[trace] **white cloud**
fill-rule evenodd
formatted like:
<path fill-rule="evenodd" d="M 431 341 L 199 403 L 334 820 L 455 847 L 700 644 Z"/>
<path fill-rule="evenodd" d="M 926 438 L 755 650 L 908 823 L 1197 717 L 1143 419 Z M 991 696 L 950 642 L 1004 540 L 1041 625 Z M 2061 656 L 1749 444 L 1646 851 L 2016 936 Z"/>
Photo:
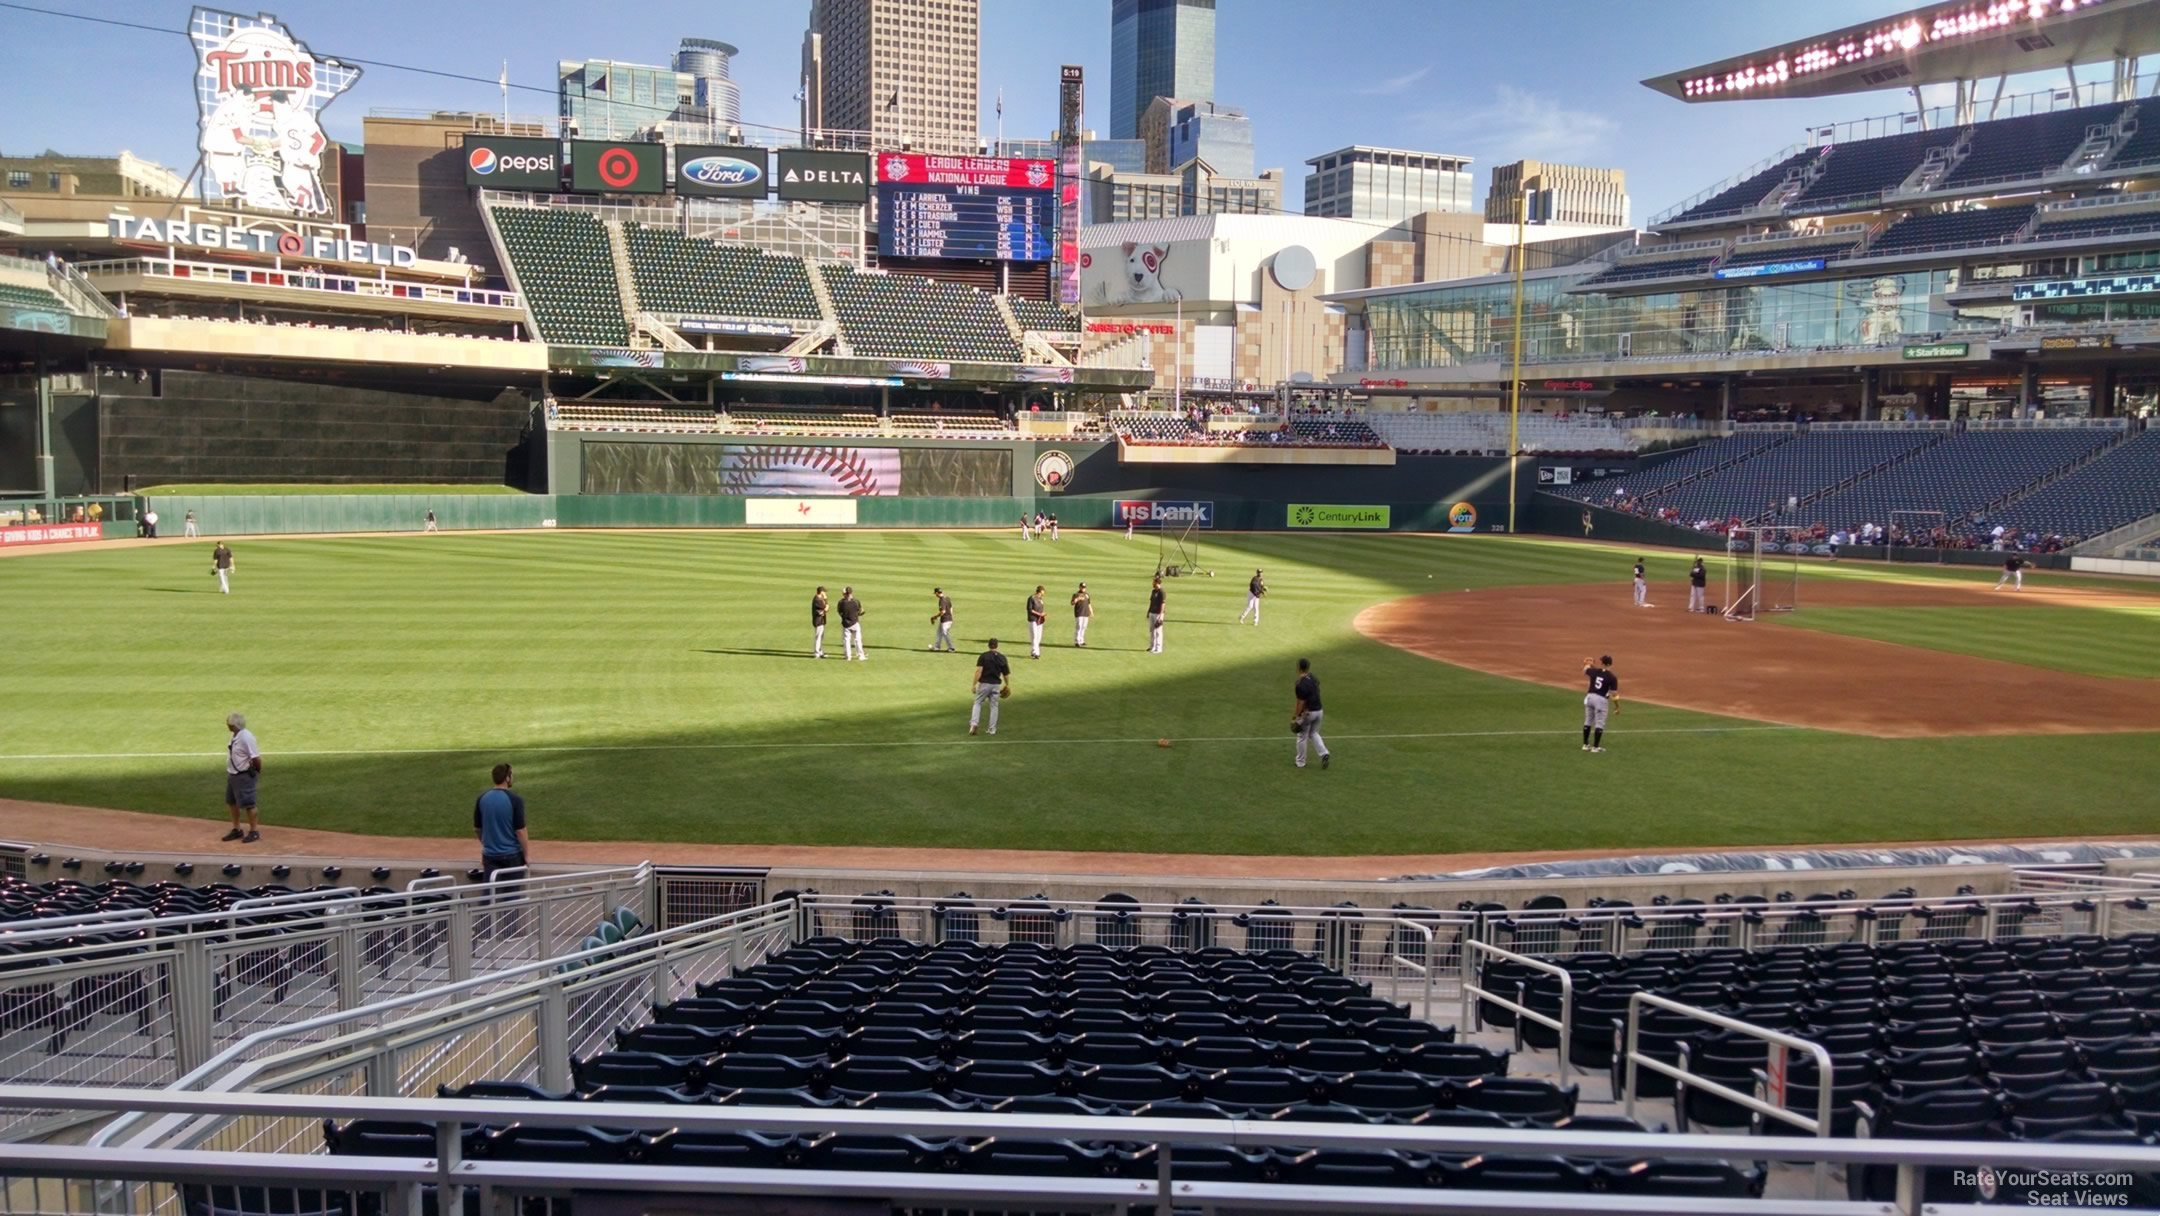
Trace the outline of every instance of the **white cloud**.
<path fill-rule="evenodd" d="M 1430 71 L 1430 67 L 1422 67 L 1398 76 L 1384 78 L 1356 91 L 1362 95 L 1396 95 L 1404 93 L 1426 77 Z"/>
<path fill-rule="evenodd" d="M 1463 142 L 1474 140 L 1487 155 L 1503 162 L 1523 158 L 1563 161 L 1584 158 L 1601 152 L 1618 129 L 1617 121 L 1597 112 L 1570 108 L 1555 97 L 1504 84 L 1496 86 L 1491 102 L 1474 108 L 1422 112 L 1411 117 L 1415 123 L 1436 135 L 1451 136 Z"/>

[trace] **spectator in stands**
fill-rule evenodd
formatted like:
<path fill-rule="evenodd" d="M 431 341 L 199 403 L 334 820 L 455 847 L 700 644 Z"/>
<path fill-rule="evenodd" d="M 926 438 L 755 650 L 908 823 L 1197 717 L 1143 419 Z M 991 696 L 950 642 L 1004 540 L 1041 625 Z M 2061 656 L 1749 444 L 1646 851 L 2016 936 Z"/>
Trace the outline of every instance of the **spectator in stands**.
<path fill-rule="evenodd" d="M 492 770 L 493 786 L 475 800 L 473 816 L 474 831 L 481 848 L 481 863 L 484 881 L 493 882 L 497 871 L 527 866 L 529 843 L 525 804 L 521 796 L 514 792 L 514 771 L 509 763 L 497 763 Z"/>
<path fill-rule="evenodd" d="M 226 773 L 226 804 L 231 817 L 231 829 L 222 839 L 227 842 L 257 843 L 260 839 L 257 806 L 257 789 L 262 760 L 256 737 L 247 728 L 244 716 L 236 712 L 228 715 L 227 722 L 229 733 Z M 246 828 L 243 833 L 241 823 L 243 812 L 246 818 Z"/>

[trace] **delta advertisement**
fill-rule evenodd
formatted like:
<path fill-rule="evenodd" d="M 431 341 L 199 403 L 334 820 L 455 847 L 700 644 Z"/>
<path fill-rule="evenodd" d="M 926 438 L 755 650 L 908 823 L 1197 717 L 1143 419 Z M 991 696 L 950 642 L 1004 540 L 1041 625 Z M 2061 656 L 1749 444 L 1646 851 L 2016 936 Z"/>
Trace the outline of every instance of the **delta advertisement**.
<path fill-rule="evenodd" d="M 573 140 L 571 144 L 571 189 L 580 192 L 642 194 L 660 194 L 666 190 L 665 146 L 655 143 Z"/>
<path fill-rule="evenodd" d="M 1384 530 L 1391 527 L 1391 506 L 1381 505 L 1288 504 L 1286 526 L 1291 529 Z"/>
<path fill-rule="evenodd" d="M 561 187 L 561 160 L 559 144 L 553 139 L 508 137 L 468 133 L 463 136 L 462 147 L 465 159 L 465 182 L 466 186 L 506 190 L 558 191 Z"/>
<path fill-rule="evenodd" d="M 1154 528 L 1196 526 L 1205 529 L 1212 529 L 1215 517 L 1215 504 L 1211 501 L 1169 500 L 1117 500 L 1113 502 L 1111 522 L 1114 527 Z"/>
<path fill-rule="evenodd" d="M 194 91 L 198 109 L 198 144 L 202 159 L 201 196 L 205 204 L 236 204 L 266 212 L 310 216 L 330 214 L 334 208 L 320 180 L 321 163 L 329 142 L 319 122 L 320 111 L 358 82 L 362 69 L 331 58 L 318 57 L 272 14 L 247 16 L 199 7 L 192 10 L 188 32 L 195 55 Z"/>
<path fill-rule="evenodd" d="M 778 152 L 777 190 L 782 201 L 812 201 L 868 205 L 870 185 L 870 161 L 867 153 L 783 149 Z"/>
<path fill-rule="evenodd" d="M 771 187 L 770 152 L 762 147 L 680 144 L 675 147 L 676 167 L 674 183 L 677 195 L 710 197 L 765 198 Z"/>

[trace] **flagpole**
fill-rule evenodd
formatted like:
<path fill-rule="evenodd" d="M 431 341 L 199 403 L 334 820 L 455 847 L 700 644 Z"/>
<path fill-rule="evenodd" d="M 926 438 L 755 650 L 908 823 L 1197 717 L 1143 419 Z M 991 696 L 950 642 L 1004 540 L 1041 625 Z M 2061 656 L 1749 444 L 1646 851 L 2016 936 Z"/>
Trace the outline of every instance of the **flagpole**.
<path fill-rule="evenodd" d="M 510 111 L 508 94 L 507 59 L 503 60 L 498 82 L 503 108 L 503 124 L 505 133 L 508 133 L 510 126 Z"/>
<path fill-rule="evenodd" d="M 997 146 L 994 150 L 996 154 L 1000 156 L 1004 155 L 1003 144 L 1003 118 L 1004 110 L 1002 88 L 998 92 L 996 107 L 997 125 Z"/>

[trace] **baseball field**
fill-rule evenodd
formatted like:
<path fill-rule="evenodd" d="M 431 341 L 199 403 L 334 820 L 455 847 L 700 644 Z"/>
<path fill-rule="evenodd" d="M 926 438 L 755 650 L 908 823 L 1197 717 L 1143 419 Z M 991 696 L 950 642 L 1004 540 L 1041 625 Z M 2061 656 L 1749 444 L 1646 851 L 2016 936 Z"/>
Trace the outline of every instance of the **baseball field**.
<path fill-rule="evenodd" d="M 513 761 L 539 838 L 1276 854 L 1348 854 L 2006 838 L 2152 832 L 2160 821 L 2151 757 L 2160 738 L 2160 588 L 2037 573 L 2022 592 L 1992 592 L 1993 572 L 1808 566 L 1797 613 L 1743 625 L 1684 613 L 1686 554 L 1647 551 L 1654 609 L 1631 607 L 1626 574 L 1638 550 L 1526 538 L 1383 535 L 1207 536 L 1201 557 L 1215 576 L 1170 580 L 1165 654 L 1147 654 L 1143 613 L 1157 542 L 1095 532 L 1030 543 L 1008 532 L 609 532 L 238 540 L 231 596 L 210 577 L 209 542 L 109 543 L 0 561 L 0 617 L 14 625 L 0 661 L 11 729 L 0 743 L 0 797 L 199 818 L 207 844 L 222 830 L 223 717 L 238 709 L 261 738 L 266 848 L 282 826 L 469 839 L 470 804 L 497 760 Z M 993 635 L 1014 658 L 1015 690 L 996 738 L 966 735 L 971 659 Z M 868 663 L 843 663 L 836 620 L 823 663 L 810 659 L 809 598 L 851 584 L 864 605 Z M 1293 769 L 1289 723 L 1297 657 L 1321 677 L 1333 768 Z M 1611 653 L 1622 693 L 1603 755 L 1579 750 L 1583 658 Z M 955 599 L 960 655 L 929 654 L 934 585 Z M 1052 615 L 1040 660 L 1027 658 L 1024 598 L 1040 582 Z M 1096 596 L 1089 648 L 1073 649 L 1068 596 L 1083 579 Z M 1270 587 L 1260 627 L 1236 623 L 1256 566 Z"/>

